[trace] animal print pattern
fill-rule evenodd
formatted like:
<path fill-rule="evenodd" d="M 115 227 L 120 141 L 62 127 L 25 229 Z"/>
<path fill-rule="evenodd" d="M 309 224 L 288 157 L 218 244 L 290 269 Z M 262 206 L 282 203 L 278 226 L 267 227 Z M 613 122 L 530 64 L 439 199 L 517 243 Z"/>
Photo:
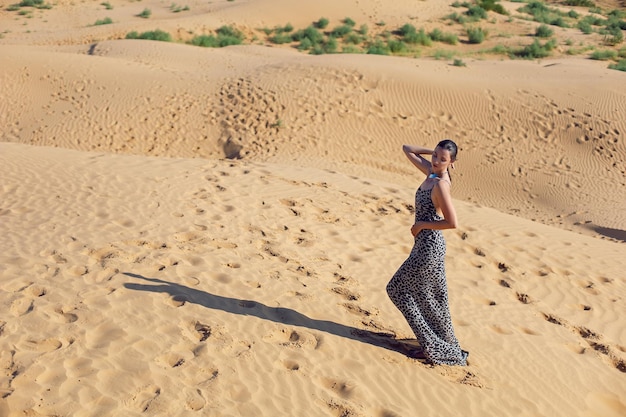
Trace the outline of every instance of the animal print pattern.
<path fill-rule="evenodd" d="M 394 275 L 386 287 L 387 292 L 391 300 L 402 313 L 416 336 L 426 358 L 434 364 L 457 365 L 465 366 L 468 353 L 461 349 L 454 333 L 448 303 L 448 296 L 444 261 L 446 245 L 442 232 L 438 230 L 424 229 L 415 237 L 415 242 L 410 254 Z M 437 213 L 432 200 L 431 193 L 432 189 L 420 189 L 416 191 L 415 204 L 415 221 L 434 221 L 443 219 Z"/>

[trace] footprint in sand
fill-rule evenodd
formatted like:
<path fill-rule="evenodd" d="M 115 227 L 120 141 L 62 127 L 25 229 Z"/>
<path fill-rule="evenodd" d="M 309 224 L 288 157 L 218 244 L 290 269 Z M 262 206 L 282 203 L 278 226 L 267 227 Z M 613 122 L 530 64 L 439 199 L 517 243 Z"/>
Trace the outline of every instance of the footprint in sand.
<path fill-rule="evenodd" d="M 22 316 L 32 311 L 33 309 L 33 301 L 29 299 L 25 298 L 20 298 L 13 301 L 10 307 L 10 312 L 16 317 Z"/>
<path fill-rule="evenodd" d="M 155 385 L 149 385 L 139 389 L 137 393 L 132 396 L 126 403 L 127 407 L 143 412 L 147 412 L 154 401 L 160 396 L 161 392 L 161 388 Z"/>
<path fill-rule="evenodd" d="M 26 340 L 18 344 L 18 347 L 21 349 L 40 352 L 50 352 L 58 349 L 62 347 L 62 342 L 56 339 L 50 338 L 51 339 L 37 340 L 31 340 L 33 339 Z"/>
<path fill-rule="evenodd" d="M 194 411 L 198 411 L 204 408 L 206 401 L 201 391 L 202 390 L 189 388 L 185 390 L 185 405 L 187 409 Z"/>
<path fill-rule="evenodd" d="M 327 378 L 323 378 L 321 381 L 322 386 L 328 390 L 334 393 L 343 399 L 347 399 L 353 396 L 356 388 L 354 384 L 349 382 Z"/>

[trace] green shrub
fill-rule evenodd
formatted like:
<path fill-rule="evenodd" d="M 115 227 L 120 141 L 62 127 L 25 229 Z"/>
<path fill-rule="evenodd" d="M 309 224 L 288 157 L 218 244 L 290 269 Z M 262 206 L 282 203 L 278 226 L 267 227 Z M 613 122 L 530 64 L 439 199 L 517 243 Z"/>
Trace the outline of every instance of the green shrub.
<path fill-rule="evenodd" d="M 367 50 L 366 54 L 383 55 L 390 55 L 390 50 L 387 44 L 381 41 L 382 40 L 377 40 L 377 41 L 370 45 Z"/>
<path fill-rule="evenodd" d="M 344 38 L 344 42 L 355 45 L 361 44 L 363 42 L 364 38 L 364 37 L 355 32 L 351 32 L 346 36 Z"/>
<path fill-rule="evenodd" d="M 608 67 L 609 69 L 613 69 L 626 72 L 626 59 L 622 59 L 624 60 L 620 60 L 618 63 L 614 64 L 610 64 Z"/>
<path fill-rule="evenodd" d="M 454 53 L 453 51 L 446 51 L 439 49 L 438 49 L 433 53 L 433 58 L 437 60 L 444 59 L 450 59 L 453 57 Z"/>
<path fill-rule="evenodd" d="M 577 24 L 577 26 L 581 31 L 582 33 L 587 34 L 591 34 L 593 31 L 593 29 L 590 23 L 587 21 L 583 19 L 584 20 L 580 20 Z"/>
<path fill-rule="evenodd" d="M 344 25 L 336 27 L 331 31 L 331 36 L 337 37 L 338 38 L 342 38 L 346 35 L 352 32 L 353 28 L 352 26 L 348 25 Z"/>
<path fill-rule="evenodd" d="M 499 14 L 506 15 L 509 13 L 506 10 L 502 5 L 498 3 L 500 1 L 498 0 L 479 0 L 477 4 L 481 8 L 487 11 L 493 11 Z"/>
<path fill-rule="evenodd" d="M 196 46 L 203 47 L 208 47 L 215 48 L 219 47 L 219 43 L 216 36 L 212 35 L 199 35 L 190 40 L 189 44 Z"/>
<path fill-rule="evenodd" d="M 548 38 L 552 36 L 553 34 L 553 30 L 546 25 L 542 24 L 536 28 L 535 35 L 536 36 L 540 38 Z"/>
<path fill-rule="evenodd" d="M 44 2 L 43 0 L 22 0 L 19 4 L 18 2 L 18 6 L 23 7 L 32 7 L 36 8 L 41 6 L 45 3 Z"/>
<path fill-rule="evenodd" d="M 465 14 L 474 20 L 479 20 L 488 18 L 487 17 L 487 11 L 481 7 L 477 5 L 471 5 L 465 13 Z"/>
<path fill-rule="evenodd" d="M 269 38 L 269 41 L 275 44 L 282 44 L 291 43 L 293 40 L 292 36 L 286 33 L 277 33 Z"/>
<path fill-rule="evenodd" d="M 368 32 L 368 26 L 365 24 L 364 24 L 360 26 L 359 31 L 358 31 L 361 35 L 366 36 Z"/>
<path fill-rule="evenodd" d="M 454 59 L 454 60 L 452 65 L 458 67 L 465 67 L 466 65 L 466 63 L 462 60 L 458 58 Z"/>
<path fill-rule="evenodd" d="M 313 46 L 313 44 L 309 38 L 303 38 L 300 43 L 300 44 L 297 48 L 300 50 L 310 50 Z"/>
<path fill-rule="evenodd" d="M 318 28 L 323 30 L 324 29 L 328 26 L 329 22 L 330 21 L 326 18 L 321 17 L 318 21 L 314 23 L 314 27 Z"/>
<path fill-rule="evenodd" d="M 149 31 L 139 34 L 135 31 L 131 32 L 127 34 L 126 39 L 140 39 L 169 42 L 172 41 L 171 35 L 168 33 L 158 29 L 154 31 Z"/>
<path fill-rule="evenodd" d="M 626 47 L 622 48 L 618 51 L 618 56 L 621 58 L 626 58 Z"/>
<path fill-rule="evenodd" d="M 483 29 L 479 27 L 469 27 L 466 29 L 469 43 L 474 44 L 478 44 L 482 43 L 485 39 L 487 34 L 486 30 Z"/>
<path fill-rule="evenodd" d="M 456 12 L 444 17 L 444 19 L 449 20 L 451 20 L 456 23 L 460 24 L 464 24 L 466 23 L 468 19 L 464 16 Z"/>
<path fill-rule="evenodd" d="M 556 41 L 553 40 L 546 42 L 543 46 L 536 38 L 533 43 L 522 48 L 517 50 L 513 51 L 513 56 L 525 59 L 531 59 L 544 58 L 550 55 L 551 51 L 556 45 Z"/>
<path fill-rule="evenodd" d="M 406 43 L 400 40 L 394 39 L 390 39 L 387 43 L 388 48 L 391 53 L 397 54 L 406 52 L 408 48 L 407 47 Z"/>
<path fill-rule="evenodd" d="M 595 7 L 595 3 L 593 1 L 589 0 L 565 0 L 564 3 L 565 5 L 583 7 Z"/>
<path fill-rule="evenodd" d="M 147 8 L 141 12 L 141 13 L 136 16 L 140 17 L 148 19 L 151 15 L 151 10 Z"/>
<path fill-rule="evenodd" d="M 174 3 L 172 3 L 172 5 L 170 7 L 170 11 L 175 12 L 173 13 L 178 13 L 182 11 L 186 11 L 190 10 L 189 6 L 185 6 L 183 7 L 178 5 Z"/>
<path fill-rule="evenodd" d="M 348 17 L 347 17 L 341 22 L 348 26 L 353 27 L 356 25 L 356 22 L 350 18 Z"/>
<path fill-rule="evenodd" d="M 445 33 L 438 29 L 435 29 L 428 34 L 428 35 L 433 41 L 447 43 L 445 44 L 455 45 L 458 43 L 458 39 L 456 35 L 448 33 Z"/>
<path fill-rule="evenodd" d="M 596 60 L 611 60 L 616 59 L 618 55 L 617 51 L 611 50 L 597 50 L 592 53 L 591 58 L 591 59 Z"/>
<path fill-rule="evenodd" d="M 295 32 L 292 37 L 296 41 L 301 42 L 305 39 L 309 39 L 312 45 L 316 45 L 322 42 L 324 38 L 323 34 L 318 31 L 314 26 L 310 26 L 305 29 Z"/>
<path fill-rule="evenodd" d="M 425 32 L 423 28 L 418 32 L 414 26 L 410 24 L 405 24 L 400 28 L 399 33 L 403 41 L 410 44 L 420 44 L 425 46 L 429 46 L 432 44 L 432 40 Z"/>
<path fill-rule="evenodd" d="M 93 24 L 96 26 L 101 25 L 112 24 L 113 22 L 111 18 L 107 17 L 106 18 L 99 20 L 98 20 Z"/>
<path fill-rule="evenodd" d="M 105 7 L 105 9 L 109 10 L 113 9 L 113 6 L 108 2 L 104 2 L 100 4 Z"/>
<path fill-rule="evenodd" d="M 607 26 L 599 31 L 600 34 L 604 35 L 604 42 L 608 45 L 616 45 L 624 41 L 624 37 L 621 26 L 620 21 L 616 20 L 609 20 Z"/>
<path fill-rule="evenodd" d="M 363 51 L 357 47 L 353 45 L 346 45 L 342 47 L 342 49 L 341 53 L 350 54 L 359 54 L 363 53 Z"/>

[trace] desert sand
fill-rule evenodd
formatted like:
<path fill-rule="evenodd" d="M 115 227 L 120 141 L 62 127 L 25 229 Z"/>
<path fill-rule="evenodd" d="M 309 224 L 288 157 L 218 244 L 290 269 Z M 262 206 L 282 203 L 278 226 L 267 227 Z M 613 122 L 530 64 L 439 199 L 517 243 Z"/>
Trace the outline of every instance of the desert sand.
<path fill-rule="evenodd" d="M 563 416 L 608 417 L 626 415 L 626 326 L 624 322 L 626 235 L 626 79 L 623 72 L 608 69 L 606 62 L 565 54 L 566 40 L 601 44 L 600 35 L 584 37 L 574 28 L 555 31 L 560 47 L 549 57 L 533 61 L 478 54 L 476 46 L 465 43 L 447 47 L 464 60 L 465 67 L 429 55 L 436 46 L 423 48 L 420 57 L 355 54 L 313 55 L 263 40 L 258 28 L 290 24 L 302 29 L 323 16 L 334 26 L 347 16 L 370 27 L 447 27 L 440 17 L 459 10 L 437 0 L 384 2 L 373 0 L 305 3 L 282 0 L 189 1 L 187 10 L 174 14 L 171 2 L 147 1 L 61 2 L 26 15 L 5 9 L 13 2 L 1 2 L 0 83 L 0 416 Z M 461 151 L 451 178 L 459 228 L 445 231 L 450 307 L 457 336 L 470 355 L 468 367 L 433 366 L 407 356 L 399 343 L 415 337 L 387 296 L 384 287 L 410 251 L 414 192 L 423 178 L 400 152 L 404 142 L 432 146 L 445 137 L 457 141 Z M 491 14 L 489 43 L 526 44 L 535 23 Z M 195 34 L 208 33 L 223 25 L 233 25 L 257 40 L 223 48 L 201 48 L 184 43 Z M 127 32 L 159 29 L 171 33 L 174 42 L 125 39 Z M 148 19 L 137 17 L 145 8 L 153 12 Z M 620 7 L 619 2 L 604 1 L 602 7 Z M 113 24 L 93 25 L 106 16 Z M 513 12 L 520 3 L 502 3 Z"/>

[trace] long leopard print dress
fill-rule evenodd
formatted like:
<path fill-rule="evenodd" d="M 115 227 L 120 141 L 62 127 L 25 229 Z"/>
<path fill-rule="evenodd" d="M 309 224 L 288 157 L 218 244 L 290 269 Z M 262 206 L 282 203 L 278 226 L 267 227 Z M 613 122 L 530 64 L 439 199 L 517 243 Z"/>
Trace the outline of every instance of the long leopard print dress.
<path fill-rule="evenodd" d="M 442 232 L 438 230 L 424 229 L 415 238 L 414 245 L 409 256 L 396 272 L 386 287 L 388 295 L 407 320 L 426 356 L 432 363 L 450 365 L 466 365 L 467 353 L 461 349 L 455 336 L 450 316 L 444 259 L 446 250 L 446 245 Z M 443 219 L 437 213 L 431 198 L 432 189 L 420 189 L 416 191 L 415 204 L 415 221 L 435 221 Z"/>

